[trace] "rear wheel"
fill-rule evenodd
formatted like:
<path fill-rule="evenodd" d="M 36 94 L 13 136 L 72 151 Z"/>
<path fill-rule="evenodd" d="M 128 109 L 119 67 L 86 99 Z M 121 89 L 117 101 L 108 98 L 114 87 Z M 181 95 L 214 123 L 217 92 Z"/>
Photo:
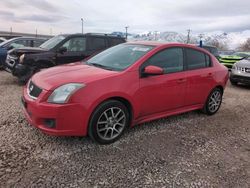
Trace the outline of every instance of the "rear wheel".
<path fill-rule="evenodd" d="M 208 115 L 212 115 L 216 113 L 219 109 L 221 105 L 222 101 L 222 97 L 223 93 L 221 89 L 217 88 L 215 88 L 210 94 L 207 99 L 205 106 L 204 106 L 202 111 L 206 114 Z"/>
<path fill-rule="evenodd" d="M 101 144 L 109 144 L 115 142 L 123 133 L 125 129 L 129 124 L 129 113 L 127 107 L 122 103 L 118 101 L 114 100 L 109 100 L 99 105 L 92 115 L 89 125 L 88 132 L 89 136 L 95 141 Z"/>

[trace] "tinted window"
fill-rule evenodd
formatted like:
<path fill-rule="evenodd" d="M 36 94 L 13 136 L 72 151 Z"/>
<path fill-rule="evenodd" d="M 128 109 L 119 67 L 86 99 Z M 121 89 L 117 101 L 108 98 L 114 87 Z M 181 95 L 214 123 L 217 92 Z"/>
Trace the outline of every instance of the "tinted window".
<path fill-rule="evenodd" d="M 124 40 L 115 38 L 111 38 L 109 39 L 110 41 L 110 46 L 114 46 L 124 42 Z"/>
<path fill-rule="evenodd" d="M 43 43 L 46 41 L 40 40 L 33 40 L 33 47 L 38 47 Z"/>
<path fill-rule="evenodd" d="M 82 37 L 78 37 L 76 38 L 72 38 L 68 40 L 68 41 L 63 44 L 64 45 L 62 46 L 67 48 L 67 51 L 71 52 L 84 51 L 86 50 L 86 38 Z"/>
<path fill-rule="evenodd" d="M 202 52 L 196 50 L 190 49 L 186 49 L 187 65 L 189 70 L 197 69 L 206 67 L 210 66 L 209 60 L 209 56 L 208 58 L 206 58 L 206 54 L 205 54 Z"/>
<path fill-rule="evenodd" d="M 90 37 L 89 40 L 90 48 L 89 46 L 90 50 L 101 50 L 106 48 L 105 39 L 103 38 L 94 37 Z"/>
<path fill-rule="evenodd" d="M 150 65 L 158 66 L 159 67 L 163 68 L 165 73 L 170 73 L 183 71 L 184 66 L 183 65 L 183 52 L 182 48 L 169 48 L 171 49 L 167 49 L 160 52 L 155 55 L 148 60 L 143 67 Z"/>

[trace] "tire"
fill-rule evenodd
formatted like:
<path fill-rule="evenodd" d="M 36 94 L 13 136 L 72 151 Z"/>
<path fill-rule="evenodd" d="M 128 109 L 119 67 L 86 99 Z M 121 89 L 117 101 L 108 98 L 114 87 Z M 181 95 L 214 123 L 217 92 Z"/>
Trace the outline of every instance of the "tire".
<path fill-rule="evenodd" d="M 238 82 L 231 79 L 230 78 L 230 83 L 235 86 L 236 84 L 237 86 Z"/>
<path fill-rule="evenodd" d="M 110 100 L 105 102 L 104 102 L 97 107 L 93 113 L 90 120 L 88 128 L 88 134 L 92 140 L 100 144 L 110 144 L 114 142 L 119 139 L 124 132 L 124 131 L 128 126 L 130 121 L 128 120 L 130 119 L 128 110 L 126 106 L 122 103 L 118 101 L 114 100 Z"/>
<path fill-rule="evenodd" d="M 217 88 L 215 88 L 209 95 L 205 104 L 202 110 L 203 112 L 204 113 L 208 115 L 214 115 L 219 109 L 221 105 L 222 101 L 223 91 L 221 89 Z"/>
<path fill-rule="evenodd" d="M 25 85 L 29 80 L 35 73 L 39 72 L 39 69 L 35 70 L 37 69 L 31 69 L 27 71 L 26 74 L 19 77 L 18 78 L 18 83 L 21 85 Z"/>

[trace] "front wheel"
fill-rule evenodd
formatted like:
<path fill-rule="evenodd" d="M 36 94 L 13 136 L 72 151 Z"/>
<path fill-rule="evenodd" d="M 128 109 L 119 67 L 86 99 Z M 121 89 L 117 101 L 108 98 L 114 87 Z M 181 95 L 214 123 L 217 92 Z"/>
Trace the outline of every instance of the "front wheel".
<path fill-rule="evenodd" d="M 212 115 L 216 113 L 219 109 L 221 105 L 222 101 L 222 97 L 223 93 L 221 89 L 217 88 L 215 88 L 210 94 L 208 97 L 206 102 L 204 106 L 202 111 L 206 114 L 208 115 Z"/>
<path fill-rule="evenodd" d="M 125 129 L 129 124 L 129 113 L 127 107 L 122 103 L 118 101 L 114 100 L 109 100 L 99 105 L 96 109 L 92 115 L 89 125 L 88 132 L 89 135 L 92 139 L 100 144 L 109 144 L 114 142 L 120 138 L 120 137 L 123 133 Z"/>

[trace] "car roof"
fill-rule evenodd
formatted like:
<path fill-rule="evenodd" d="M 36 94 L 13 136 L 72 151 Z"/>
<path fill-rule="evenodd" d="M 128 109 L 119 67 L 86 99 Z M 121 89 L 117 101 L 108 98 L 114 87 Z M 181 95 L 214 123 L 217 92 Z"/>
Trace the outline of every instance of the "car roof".
<path fill-rule="evenodd" d="M 200 49 L 200 48 L 194 45 L 190 44 L 178 43 L 166 42 L 160 41 L 162 42 L 154 41 L 132 41 L 130 42 L 125 43 L 128 44 L 132 44 L 153 46 L 157 47 L 166 46 L 174 46 L 187 47 L 191 48 Z"/>
<path fill-rule="evenodd" d="M 82 34 L 80 33 L 77 33 L 73 34 L 62 34 L 60 35 L 66 37 L 64 38 L 68 37 L 72 37 L 83 36 L 87 36 L 102 37 L 107 37 L 114 38 L 125 39 L 125 38 L 118 36 L 110 34 L 100 33 L 86 33 Z"/>

